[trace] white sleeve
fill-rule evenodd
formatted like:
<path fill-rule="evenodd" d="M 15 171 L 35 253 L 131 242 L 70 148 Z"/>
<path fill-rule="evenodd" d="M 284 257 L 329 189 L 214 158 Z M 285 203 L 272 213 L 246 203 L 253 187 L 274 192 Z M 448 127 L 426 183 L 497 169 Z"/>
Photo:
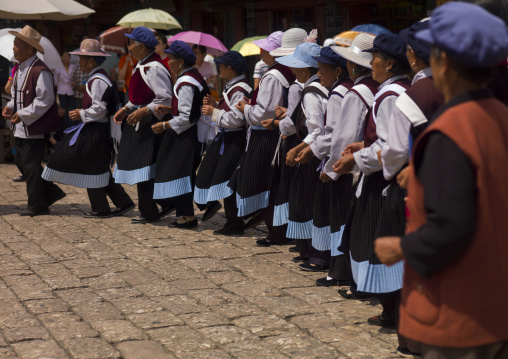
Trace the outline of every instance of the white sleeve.
<path fill-rule="evenodd" d="M 155 107 L 158 105 L 162 105 L 171 106 L 172 92 L 171 84 L 168 75 L 167 71 L 161 68 L 155 66 L 151 66 L 146 73 L 146 81 L 151 90 L 155 93 L 155 97 L 153 101 L 149 104 L 147 106 L 152 112 L 154 116 L 156 116 L 160 121 L 165 115 L 155 115 Z"/>
<path fill-rule="evenodd" d="M 169 120 L 171 127 L 177 134 L 179 134 L 192 127 L 194 124 L 190 122 L 190 117 L 194 96 L 195 87 L 185 84 L 179 87 L 178 94 L 178 109 L 179 115 Z"/>
<path fill-rule="evenodd" d="M 395 176 L 399 171 L 409 160 L 409 137 L 411 126 L 411 122 L 397 106 L 395 106 L 388 126 L 388 133 L 387 142 L 382 151 L 383 173 L 386 180 L 389 180 Z"/>
<path fill-rule="evenodd" d="M 107 103 L 102 100 L 104 94 L 109 87 L 106 82 L 100 79 L 95 79 L 92 83 L 91 88 L 92 100 L 92 104 L 89 108 L 80 110 L 80 117 L 84 123 L 98 121 L 106 117 L 107 113 Z"/>
<path fill-rule="evenodd" d="M 252 126 L 259 126 L 264 119 L 271 119 L 275 117 L 275 107 L 278 106 L 283 105 L 283 86 L 273 75 L 269 74 L 263 79 L 256 101 L 256 105 L 245 105 L 244 112 L 246 122 Z"/>
<path fill-rule="evenodd" d="M 327 99 L 314 93 L 307 93 L 303 99 L 303 105 L 305 109 L 306 117 L 306 126 L 308 130 L 308 134 L 303 141 L 309 145 L 315 142 L 317 137 L 324 132 L 324 116 L 326 109 Z"/>
<path fill-rule="evenodd" d="M 48 71 L 45 70 L 41 71 L 36 84 L 36 97 L 30 105 L 17 111 L 18 114 L 23 123 L 28 126 L 32 124 L 45 114 L 55 102 L 55 96 L 52 76 Z"/>
<path fill-rule="evenodd" d="M 230 103 L 231 106 L 229 111 L 214 109 L 214 112 L 212 116 L 212 121 L 215 121 L 220 128 L 225 128 L 229 129 L 238 128 L 244 126 L 245 122 L 244 115 L 236 108 L 236 104 L 244 98 L 245 94 L 241 91 L 236 91 L 232 96 Z"/>

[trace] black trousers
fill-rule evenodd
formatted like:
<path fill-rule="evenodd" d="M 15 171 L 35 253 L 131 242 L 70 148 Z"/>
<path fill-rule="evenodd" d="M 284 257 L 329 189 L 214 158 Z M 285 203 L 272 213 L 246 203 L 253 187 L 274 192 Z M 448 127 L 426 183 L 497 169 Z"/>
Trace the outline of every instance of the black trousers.
<path fill-rule="evenodd" d="M 116 207 L 121 207 L 130 205 L 134 204 L 132 200 L 129 195 L 125 192 L 124 188 L 119 184 L 114 182 L 113 176 L 110 176 L 109 184 L 105 187 L 99 188 L 87 188 L 87 191 L 91 206 L 93 212 L 109 212 L 111 211 L 109 203 L 107 198 L 108 196 Z"/>
<path fill-rule="evenodd" d="M 18 163 L 21 170 L 26 179 L 26 184 L 28 200 L 27 208 L 31 211 L 38 212 L 46 210 L 49 206 L 49 204 L 55 202 L 56 199 L 64 193 L 59 187 L 52 182 L 49 182 L 41 178 L 43 168 L 41 164 L 46 144 L 47 138 L 35 139 L 24 139 L 15 137 L 15 151 L 19 154 Z"/>
<path fill-rule="evenodd" d="M 223 199 L 224 204 L 224 208 L 226 219 L 226 223 L 224 227 L 226 229 L 236 230 L 241 231 L 244 227 L 244 223 L 243 218 L 237 217 L 238 211 L 236 200 L 236 193 L 235 193 Z"/>

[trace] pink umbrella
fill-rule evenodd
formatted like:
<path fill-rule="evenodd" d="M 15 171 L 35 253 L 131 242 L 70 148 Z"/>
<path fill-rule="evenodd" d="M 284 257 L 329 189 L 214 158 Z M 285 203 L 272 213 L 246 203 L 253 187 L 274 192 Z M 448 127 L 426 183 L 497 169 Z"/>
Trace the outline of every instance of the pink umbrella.
<path fill-rule="evenodd" d="M 222 42 L 213 36 L 205 33 L 192 31 L 187 31 L 185 32 L 181 32 L 168 39 L 168 44 L 176 40 L 179 40 L 191 44 L 195 44 L 205 46 L 208 48 L 208 53 L 216 56 L 220 56 L 229 50 L 222 44 Z"/>

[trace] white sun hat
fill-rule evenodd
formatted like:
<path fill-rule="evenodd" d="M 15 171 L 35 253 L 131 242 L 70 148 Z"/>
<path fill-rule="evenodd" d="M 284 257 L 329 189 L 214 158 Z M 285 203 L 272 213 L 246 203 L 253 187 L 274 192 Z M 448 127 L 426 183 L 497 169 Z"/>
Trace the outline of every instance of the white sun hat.
<path fill-rule="evenodd" d="M 359 33 L 353 40 L 349 47 L 343 47 L 335 45 L 330 46 L 333 51 L 344 58 L 356 64 L 370 69 L 371 67 L 370 63 L 372 59 L 372 54 L 364 51 L 372 48 L 375 36 L 370 34 L 364 33 Z"/>
<path fill-rule="evenodd" d="M 280 47 L 270 52 L 270 55 L 275 57 L 280 56 L 285 56 L 293 54 L 297 46 L 302 43 L 307 42 L 309 36 L 305 30 L 300 28 L 293 28 L 286 30 L 283 34 Z M 311 38 L 309 42 L 315 42 Z"/>

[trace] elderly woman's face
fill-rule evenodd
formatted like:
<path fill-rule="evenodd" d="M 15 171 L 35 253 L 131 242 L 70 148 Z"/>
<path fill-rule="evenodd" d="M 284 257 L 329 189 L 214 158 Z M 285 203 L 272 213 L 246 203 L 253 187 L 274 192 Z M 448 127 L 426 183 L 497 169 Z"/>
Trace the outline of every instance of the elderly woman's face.
<path fill-rule="evenodd" d="M 183 70 L 183 61 L 182 59 L 178 59 L 172 54 L 170 54 L 168 53 L 169 62 L 169 66 L 172 74 L 177 75 Z"/>
<path fill-rule="evenodd" d="M 129 39 L 129 50 L 132 56 L 135 60 L 142 60 L 143 58 L 143 51 L 144 47 L 143 44 L 140 43 L 132 39 Z"/>
<path fill-rule="evenodd" d="M 318 63 L 318 76 L 320 79 L 321 85 L 325 87 L 330 89 L 333 85 L 337 79 L 339 77 L 340 73 L 335 66 L 328 64 L 322 63 Z"/>
<path fill-rule="evenodd" d="M 372 59 L 370 63 L 372 67 L 372 78 L 379 83 L 381 83 L 385 81 L 394 75 L 389 71 L 391 67 L 390 61 L 383 58 L 378 51 L 372 51 Z"/>

